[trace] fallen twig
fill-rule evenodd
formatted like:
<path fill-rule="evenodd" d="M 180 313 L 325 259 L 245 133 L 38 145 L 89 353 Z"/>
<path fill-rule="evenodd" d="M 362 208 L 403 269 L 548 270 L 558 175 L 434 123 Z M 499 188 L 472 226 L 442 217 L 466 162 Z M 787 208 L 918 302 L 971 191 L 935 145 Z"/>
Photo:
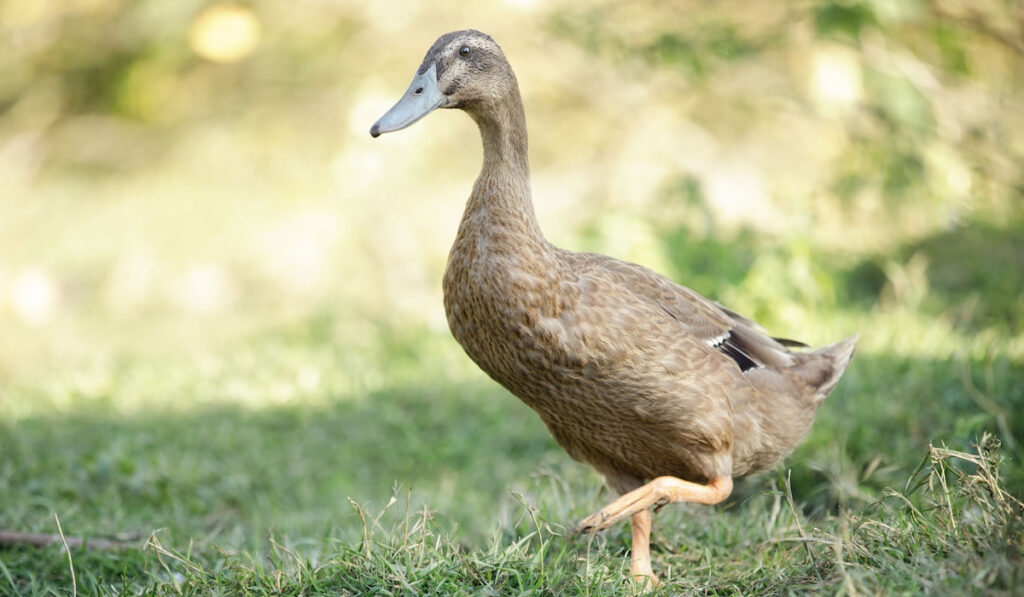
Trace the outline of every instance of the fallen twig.
<path fill-rule="evenodd" d="M 71 536 L 63 537 L 59 534 L 49 534 L 29 533 L 14 531 L 0 530 L 0 545 L 26 545 L 36 547 L 43 547 L 55 544 L 64 544 L 69 548 L 74 548 L 84 546 L 90 549 L 103 550 L 124 550 L 139 547 L 123 541 L 98 538 L 87 538 Z"/>

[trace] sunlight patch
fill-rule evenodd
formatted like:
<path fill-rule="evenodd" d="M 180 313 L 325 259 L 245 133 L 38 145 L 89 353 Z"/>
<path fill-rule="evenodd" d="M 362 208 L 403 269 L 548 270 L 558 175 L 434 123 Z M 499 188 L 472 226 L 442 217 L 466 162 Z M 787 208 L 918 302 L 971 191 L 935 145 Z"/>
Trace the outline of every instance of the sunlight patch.
<path fill-rule="evenodd" d="M 198 314 L 208 314 L 221 311 L 232 303 L 235 297 L 235 291 L 233 283 L 224 267 L 217 264 L 198 264 L 190 267 L 178 280 L 177 302 L 183 309 Z"/>
<path fill-rule="evenodd" d="M 260 36 L 260 24 L 253 12 L 245 7 L 233 4 L 218 4 L 205 9 L 193 23 L 189 32 L 190 47 L 200 56 L 213 62 L 222 63 L 230 63 L 239 61 L 249 56 L 257 47 Z"/>
<path fill-rule="evenodd" d="M 810 91 L 813 98 L 827 111 L 845 108 L 856 104 L 863 95 L 861 66 L 858 54 L 851 49 L 837 46 L 827 46 L 815 51 L 812 60 L 812 70 L 810 80 Z"/>
<path fill-rule="evenodd" d="M 36 326 L 48 323 L 52 318 L 58 306 L 59 298 L 57 283 L 49 273 L 38 267 L 32 266 L 25 268 L 12 279 L 10 291 L 10 300 L 15 316 L 25 324 Z"/>

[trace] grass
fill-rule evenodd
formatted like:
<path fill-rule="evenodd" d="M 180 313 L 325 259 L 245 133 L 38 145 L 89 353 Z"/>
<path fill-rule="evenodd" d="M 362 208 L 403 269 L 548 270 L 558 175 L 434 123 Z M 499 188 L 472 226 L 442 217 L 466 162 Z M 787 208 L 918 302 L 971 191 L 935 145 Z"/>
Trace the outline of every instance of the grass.
<path fill-rule="evenodd" d="M 0 546 L 0 595 L 243 594 L 634 594 L 628 575 L 629 528 L 622 526 L 595 537 L 567 537 L 565 531 L 609 499 L 597 476 L 558 449 L 535 414 L 476 369 L 446 332 L 392 310 L 393 302 L 364 289 L 375 282 L 355 269 L 323 278 L 326 286 L 310 299 L 290 297 L 256 274 L 268 255 L 246 247 L 246 199 L 225 198 L 192 243 L 165 230 L 196 263 L 218 262 L 239 286 L 231 308 L 207 313 L 153 300 L 124 313 L 106 305 L 107 273 L 120 245 L 103 239 L 131 231 L 74 203 L 44 203 L 48 221 L 65 222 L 67 238 L 82 239 L 77 251 L 45 245 L 49 233 L 13 246 L 57 272 L 69 298 L 47 328 L 12 325 L 0 336 L 0 529 L 57 535 L 57 519 L 68 538 L 121 540 L 126 550 L 83 548 Z M 893 593 L 1014 594 L 1024 562 L 1019 497 L 1023 494 L 1024 364 L 1018 285 L 1020 217 L 995 225 L 980 215 L 932 237 L 905 239 L 889 254 L 826 251 L 799 237 L 776 239 L 752 232 L 690 236 L 670 233 L 686 226 L 669 223 L 649 244 L 675 278 L 762 322 L 773 332 L 819 345 L 858 331 L 863 335 L 853 365 L 821 409 L 810 436 L 778 470 L 741 481 L 727 504 L 713 508 L 672 506 L 656 516 L 653 544 L 655 570 L 665 582 L 664 594 Z M 207 201 L 200 195 L 159 209 L 182 219 Z M 177 279 L 157 267 L 153 297 L 163 300 Z M 412 303 L 437 314 L 440 301 L 421 288 Z M 255 220 L 281 222 L 291 207 L 277 204 Z M 599 233 L 575 245 L 608 252 Z M 348 298 L 381 299 L 375 310 Z M 114 205 L 150 213 L 129 199 Z M 335 249 L 327 259 L 341 262 L 348 250 Z"/>
<path fill-rule="evenodd" d="M 629 594 L 627 526 L 596 537 L 568 537 L 565 530 L 608 498 L 596 476 L 561 453 L 531 411 L 473 369 L 444 334 L 380 332 L 372 350 L 338 352 L 342 328 L 322 319 L 250 338 L 223 351 L 186 357 L 140 356 L 98 371 L 86 366 L 4 389 L 5 422 L 0 428 L 0 528 L 56 534 L 55 512 L 68 536 L 126 539 L 124 551 L 71 548 L 78 594 Z M 972 395 L 986 393 L 1005 410 L 1020 402 L 1020 363 L 1002 352 L 929 359 L 896 356 L 867 341 L 850 373 L 824 407 L 810 438 L 780 470 L 744 481 L 723 508 L 670 507 L 655 517 L 654 562 L 668 593 L 766 594 L 828 591 L 861 594 L 903 592 L 1012 593 L 1019 584 L 1024 555 L 1018 446 L 1003 447 L 985 429 L 999 430 L 998 417 L 980 408 Z M 0 594 L 67 595 L 73 591 L 69 557 L 59 545 L 0 547 Z M 1023 436 L 1018 419 L 1011 416 L 1003 425 L 1012 438 Z"/>
<path fill-rule="evenodd" d="M 1012 594 L 1021 582 L 1024 505 L 1001 489 L 997 441 L 986 435 L 971 454 L 932 446 L 901 490 L 889 489 L 860 514 L 843 511 L 828 519 L 810 520 L 796 507 L 787 476 L 723 512 L 688 507 L 659 517 L 656 557 L 669 593 L 766 594 L 836 591 L 849 594 L 906 592 Z M 333 531 L 322 537 L 293 540 L 271 531 L 263 540 L 261 552 L 168 547 L 161 532 L 153 532 L 142 548 L 115 553 L 75 549 L 71 567 L 59 549 L 14 548 L 6 553 L 2 573 L 12 593 L 62 594 L 76 568 L 78 585 L 85 594 L 168 594 L 191 595 L 251 594 L 281 595 L 340 594 L 632 594 L 620 532 L 608 537 L 567 537 L 563 525 L 545 520 L 553 508 L 561 517 L 573 513 L 547 497 L 539 508 L 518 494 L 519 517 L 482 546 L 468 547 L 460 543 L 448 524 L 427 508 L 413 509 L 409 494 L 400 492 L 385 504 L 370 510 L 352 503 L 362 534 L 354 538 Z M 562 480 L 537 477 L 532 486 L 560 485 L 569 490 Z"/>
<path fill-rule="evenodd" d="M 232 242 L 193 250 L 237 265 L 242 285 L 236 308 L 212 316 L 155 304 L 123 317 L 102 302 L 104 242 L 83 249 L 94 264 L 57 249 L 51 263 L 71 258 L 68 277 L 79 298 L 45 335 L 30 327 L 10 327 L 0 341 L 0 529 L 57 535 L 57 517 L 66 536 L 123 541 L 127 549 L 0 546 L 0 595 L 221 594 L 634 594 L 628 575 L 629 533 L 625 525 L 594 537 L 566 537 L 566 530 L 609 499 L 598 477 L 559 450 L 533 412 L 478 371 L 445 332 L 347 302 L 356 275 L 332 278 L 323 296 L 282 309 L 280 294 L 245 273 L 262 261 Z M 783 334 L 820 345 L 859 330 L 863 336 L 853 365 L 818 414 L 812 434 L 778 470 L 742 481 L 724 507 L 668 507 L 656 517 L 653 544 L 655 570 L 665 582 L 664 594 L 893 593 L 1013 594 L 1019 585 L 1024 553 L 1018 497 L 1023 494 L 1024 365 L 1019 296 L 1012 281 L 1019 266 L 1019 220 L 995 226 L 979 219 L 930 238 L 910 240 L 888 255 L 815 251 L 798 238 L 778 240 L 746 231 L 733 238 L 679 236 L 669 224 L 651 247 L 667 256 L 666 271 Z M 76 238 L 101 239 L 111 223 L 67 213 Z M 225 226 L 225 238 L 245 238 L 227 216 L 204 226 Z M 598 234 L 589 248 L 606 251 Z"/>

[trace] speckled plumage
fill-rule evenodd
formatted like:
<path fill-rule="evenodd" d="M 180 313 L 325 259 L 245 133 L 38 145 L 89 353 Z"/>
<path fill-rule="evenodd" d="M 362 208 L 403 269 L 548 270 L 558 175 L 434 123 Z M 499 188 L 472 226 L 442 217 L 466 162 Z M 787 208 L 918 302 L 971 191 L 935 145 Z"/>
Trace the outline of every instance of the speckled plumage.
<path fill-rule="evenodd" d="M 657 477 L 670 476 L 700 484 L 757 471 L 773 466 L 805 437 L 818 406 L 836 384 L 852 356 L 855 338 L 811 352 L 795 352 L 763 332 L 756 324 L 645 268 L 602 255 L 561 250 L 545 240 L 534 214 L 530 190 L 525 117 L 515 76 L 497 45 L 487 36 L 471 30 L 443 35 L 428 52 L 419 73 L 436 64 L 440 89 L 450 89 L 442 106 L 462 108 L 480 125 L 485 161 L 468 201 L 445 271 L 443 284 L 446 313 L 453 335 L 479 367 L 536 411 L 557 441 L 574 458 L 592 465 L 619 494 L 630 491 Z"/>

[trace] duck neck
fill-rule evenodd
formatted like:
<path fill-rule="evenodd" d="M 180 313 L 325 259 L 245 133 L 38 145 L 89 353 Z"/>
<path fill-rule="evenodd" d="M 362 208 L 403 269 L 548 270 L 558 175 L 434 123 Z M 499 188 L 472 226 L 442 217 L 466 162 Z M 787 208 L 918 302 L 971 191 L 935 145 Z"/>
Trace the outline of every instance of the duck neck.
<path fill-rule="evenodd" d="M 483 165 L 466 208 L 464 220 L 482 220 L 484 230 L 499 227 L 507 231 L 527 235 L 543 242 L 543 237 L 532 205 L 529 173 L 527 133 L 523 106 L 518 90 L 514 88 L 502 101 L 482 102 L 467 111 L 477 123 L 481 134 L 483 146 Z"/>

